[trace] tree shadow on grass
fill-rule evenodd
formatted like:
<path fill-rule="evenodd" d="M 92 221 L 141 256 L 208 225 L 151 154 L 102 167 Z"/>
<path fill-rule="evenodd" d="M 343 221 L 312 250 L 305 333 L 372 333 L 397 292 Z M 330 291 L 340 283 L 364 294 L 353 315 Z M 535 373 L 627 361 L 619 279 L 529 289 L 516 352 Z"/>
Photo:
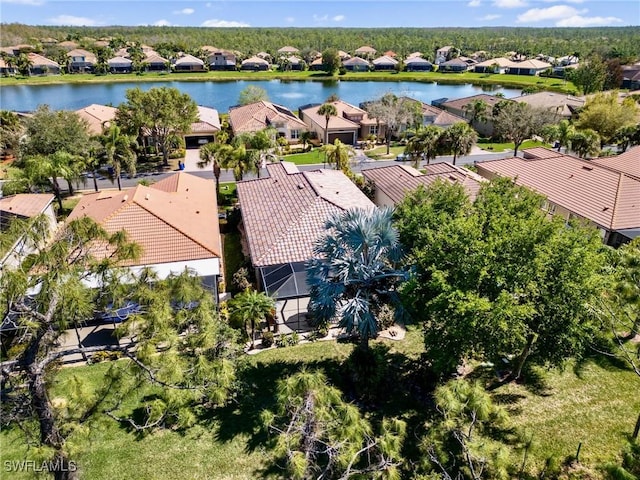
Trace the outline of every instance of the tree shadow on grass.
<path fill-rule="evenodd" d="M 623 359 L 614 355 L 610 355 L 603 353 L 595 352 L 596 351 L 576 361 L 573 367 L 574 374 L 583 380 L 585 370 L 591 365 L 595 365 L 609 372 L 620 371 L 627 371 L 631 370 L 630 365 Z"/>

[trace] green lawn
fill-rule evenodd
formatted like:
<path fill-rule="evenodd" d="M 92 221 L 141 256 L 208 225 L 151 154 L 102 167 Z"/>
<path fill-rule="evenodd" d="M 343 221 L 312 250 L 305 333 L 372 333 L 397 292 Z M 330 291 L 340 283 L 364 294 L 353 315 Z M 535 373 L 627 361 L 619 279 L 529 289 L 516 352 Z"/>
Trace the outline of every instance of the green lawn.
<path fill-rule="evenodd" d="M 394 160 L 398 154 L 403 153 L 405 149 L 405 146 L 391 146 L 389 155 L 387 155 L 387 145 L 383 145 L 374 148 L 374 149 L 365 151 L 366 155 L 373 159 L 378 160 Z"/>
<path fill-rule="evenodd" d="M 265 72 L 225 71 L 216 71 L 201 73 L 146 73 L 142 75 L 108 75 L 100 76 L 89 74 L 58 75 L 39 77 L 6 77 L 0 78 L 0 85 L 49 84 L 72 83 L 108 83 L 158 81 L 220 81 L 243 80 L 269 80 L 280 79 L 284 80 L 355 81 L 404 81 L 435 82 L 451 84 L 471 83 L 481 85 L 497 85 L 507 87 L 523 88 L 534 85 L 547 90 L 552 90 L 569 93 L 577 91 L 572 83 L 557 79 L 534 76 L 507 75 L 501 74 L 455 73 L 423 72 L 372 72 L 352 73 L 331 77 L 327 76 L 324 72 L 306 71 L 298 72 L 294 71 L 286 72 L 269 71 Z"/>
<path fill-rule="evenodd" d="M 237 202 L 236 182 L 220 182 L 220 194 L 222 198 L 221 205 L 230 205 L 233 203 Z"/>
<path fill-rule="evenodd" d="M 235 272 L 244 265 L 245 261 L 241 246 L 240 237 L 240 233 L 237 231 L 233 231 L 222 235 L 224 263 L 224 273 L 226 284 L 226 291 L 233 291 L 233 286 L 231 281 Z"/>
<path fill-rule="evenodd" d="M 283 156 L 282 159 L 283 161 L 292 162 L 298 165 L 321 164 L 325 161 L 325 154 L 317 148 L 308 152 L 292 154 Z"/>
<path fill-rule="evenodd" d="M 504 152 L 509 150 L 512 151 L 514 150 L 514 143 L 512 142 L 499 143 L 495 142 L 481 143 L 480 142 L 476 144 L 481 149 L 498 153 Z M 520 152 L 523 149 L 541 146 L 552 147 L 546 143 L 541 141 L 531 140 L 526 140 L 519 148 Z"/>
<path fill-rule="evenodd" d="M 245 358 L 246 366 L 239 375 L 244 391 L 227 407 L 201 417 L 196 425 L 184 431 L 163 431 L 139 438 L 107 418 L 92 428 L 89 441 L 77 457 L 84 477 L 98 480 L 115 478 L 128 479 L 250 479 L 267 477 L 262 470 L 268 463 L 268 456 L 263 446 L 264 438 L 259 428 L 259 414 L 262 409 L 273 407 L 276 381 L 304 366 L 324 369 L 333 384 L 340 385 L 345 382 L 340 364 L 352 351 L 354 345 L 329 341 L 271 350 Z M 578 373 L 569 368 L 562 372 L 552 371 L 547 373 L 544 388 L 536 390 L 519 385 L 506 385 L 495 391 L 496 398 L 508 406 L 515 424 L 533 435 L 533 446 L 530 452 L 528 466 L 539 468 L 547 457 L 553 455 L 560 458 L 575 454 L 578 442 L 583 442 L 581 457 L 583 463 L 611 461 L 617 457 L 634 422 L 640 405 L 640 399 L 637 395 L 639 380 L 633 373 L 608 364 L 587 363 Z M 424 408 L 415 402 L 403 383 L 408 363 L 417 359 L 423 348 L 419 327 L 409 327 L 407 337 L 400 342 L 382 341 L 390 347 L 389 362 L 401 373 L 388 390 L 387 401 L 368 415 L 401 415 L 409 424 L 408 432 L 417 432 L 424 419 Z M 28 452 L 18 431 L 5 429 L 0 435 L 3 460 L 34 459 L 35 452 Z M 63 395 L 64 381 L 72 375 L 81 375 L 94 385 L 100 383 L 108 364 L 63 369 L 57 376 L 53 395 Z M 409 459 L 416 461 L 415 441 L 412 436 L 407 445 Z M 32 478 L 24 474 L 15 474 L 11 478 L 18 479 Z"/>

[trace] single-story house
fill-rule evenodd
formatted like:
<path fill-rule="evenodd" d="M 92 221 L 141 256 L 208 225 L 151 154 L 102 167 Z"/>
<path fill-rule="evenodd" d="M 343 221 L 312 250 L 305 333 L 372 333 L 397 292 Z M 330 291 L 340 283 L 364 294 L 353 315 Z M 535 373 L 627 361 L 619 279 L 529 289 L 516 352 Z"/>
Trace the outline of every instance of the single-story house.
<path fill-rule="evenodd" d="M 417 52 L 413 52 L 406 56 L 407 59 L 418 57 L 422 57 L 423 56 L 422 52 L 416 51 Z"/>
<path fill-rule="evenodd" d="M 29 70 L 31 75 L 56 75 L 60 74 L 61 69 L 58 63 L 43 56 L 35 53 L 29 53 L 27 55 L 31 63 Z"/>
<path fill-rule="evenodd" d="M 212 290 L 214 297 L 218 298 L 218 280 L 222 274 L 222 252 L 216 195 L 213 182 L 181 171 L 150 186 L 138 185 L 133 188 L 121 191 L 101 191 L 84 195 L 68 217 L 68 221 L 85 216 L 92 218 L 109 233 L 125 231 L 129 239 L 142 247 L 141 258 L 122 264 L 136 274 L 144 268 L 150 268 L 161 280 L 172 274 L 180 274 L 187 268 L 201 278 L 206 287 Z"/>
<path fill-rule="evenodd" d="M 322 58 L 315 58 L 309 65 L 309 70 L 315 71 L 319 71 L 324 70 L 324 64 Z"/>
<path fill-rule="evenodd" d="M 67 52 L 68 61 L 67 68 L 69 73 L 90 73 L 94 71 L 97 61 L 96 55 L 84 49 L 75 49 Z"/>
<path fill-rule="evenodd" d="M 348 71 L 355 72 L 365 72 L 369 71 L 371 66 L 369 62 L 363 58 L 357 57 L 353 57 L 342 62 L 343 67 Z"/>
<path fill-rule="evenodd" d="M 264 60 L 266 60 L 269 62 L 271 62 L 272 58 L 270 54 L 266 52 L 262 51 L 260 52 L 258 52 L 255 56 Z"/>
<path fill-rule="evenodd" d="M 351 58 L 351 55 L 348 53 L 342 50 L 338 50 L 338 55 L 341 61 Z"/>
<path fill-rule="evenodd" d="M 303 59 L 297 56 L 293 55 L 288 57 L 283 57 L 280 62 L 280 68 L 284 70 L 295 70 L 300 71 L 305 69 L 306 64 Z"/>
<path fill-rule="evenodd" d="M 526 186 L 546 197 L 546 201 L 543 206 L 550 216 L 560 216 L 568 221 L 573 219 L 582 220 L 598 229 L 605 244 L 616 247 L 640 236 L 640 177 L 618 170 L 614 162 L 606 166 L 541 147 L 523 150 L 524 158 L 517 157 L 476 162 L 477 171 L 482 176 L 489 179 L 499 176 L 513 178 L 518 185 Z"/>
<path fill-rule="evenodd" d="M 634 64 L 636 65 L 626 66 L 622 66 L 623 79 L 621 88 L 633 90 L 640 89 L 640 64 Z"/>
<path fill-rule="evenodd" d="M 173 66 L 174 72 L 202 72 L 206 71 L 204 61 L 192 55 L 186 54 L 175 60 Z"/>
<path fill-rule="evenodd" d="M 508 68 L 515 64 L 510 59 L 503 57 L 500 57 L 482 61 L 474 65 L 474 72 L 477 73 L 506 74 Z"/>
<path fill-rule="evenodd" d="M 640 178 L 640 146 L 636 146 L 629 149 L 625 152 L 616 156 L 596 158 L 591 160 L 591 162 L 599 165 L 622 173 Z"/>
<path fill-rule="evenodd" d="M 115 118 L 117 109 L 110 106 L 96 104 L 92 104 L 88 106 L 77 110 L 74 112 L 80 117 L 87 122 L 90 134 L 93 135 L 102 135 L 106 129 L 108 129 L 111 123 Z"/>
<path fill-rule="evenodd" d="M 285 46 L 277 50 L 278 55 L 288 56 L 299 53 L 299 51 L 297 48 L 290 46 Z"/>
<path fill-rule="evenodd" d="M 362 46 L 355 50 L 354 53 L 355 56 L 366 58 L 373 58 L 373 56 L 375 56 L 377 52 L 373 47 L 369 46 Z"/>
<path fill-rule="evenodd" d="M 281 300 L 293 299 L 308 296 L 309 290 L 307 285 L 305 264 L 312 256 L 315 242 L 325 231 L 325 223 L 331 215 L 355 208 L 374 209 L 374 205 L 341 171 L 331 170 L 301 171 L 291 162 L 280 162 L 266 165 L 269 177 L 238 182 L 237 191 L 242 215 L 241 232 L 250 254 L 252 265 L 256 268 L 259 285 L 267 294 Z"/>
<path fill-rule="evenodd" d="M 57 47 L 61 48 L 68 51 L 71 51 L 79 48 L 80 46 L 79 44 L 73 41 L 64 41 L 57 43 Z"/>
<path fill-rule="evenodd" d="M 569 95 L 545 91 L 536 93 L 519 96 L 511 99 L 520 103 L 526 103 L 534 107 L 547 109 L 555 113 L 558 118 L 567 119 L 575 117 L 579 109 L 583 107 L 585 103 L 585 99 Z"/>
<path fill-rule="evenodd" d="M 229 51 L 218 50 L 212 52 L 208 59 L 209 70 L 236 70 L 236 57 L 234 53 Z"/>
<path fill-rule="evenodd" d="M 244 70 L 265 71 L 270 69 L 270 63 L 266 60 L 256 55 L 247 59 L 243 60 L 241 63 L 241 69 Z"/>
<path fill-rule="evenodd" d="M 549 69 L 551 69 L 552 65 L 546 62 L 538 60 L 533 59 L 529 60 L 525 60 L 520 62 L 515 62 L 514 64 L 507 68 L 507 74 L 518 75 L 531 75 L 529 76 L 537 75 Z"/>
<path fill-rule="evenodd" d="M 479 94 L 468 97 L 452 100 L 447 100 L 438 104 L 439 107 L 459 117 L 467 119 L 469 118 L 468 113 L 465 108 L 468 105 L 477 100 L 483 100 L 488 106 L 488 113 L 490 116 L 493 107 L 498 103 L 507 99 L 487 94 Z M 473 121 L 472 126 L 483 136 L 489 137 L 493 135 L 494 126 L 492 120 L 488 120 L 484 122 Z"/>
<path fill-rule="evenodd" d="M 0 75 L 5 76 L 15 75 L 17 72 L 15 65 L 5 62 L 5 60 L 1 58 L 0 59 Z"/>
<path fill-rule="evenodd" d="M 463 59 L 459 57 L 443 62 L 438 65 L 438 72 L 465 72 L 472 68 L 470 64 Z"/>
<path fill-rule="evenodd" d="M 133 62 L 129 58 L 121 57 L 115 57 L 108 60 L 109 71 L 112 73 L 132 73 L 132 66 Z"/>
<path fill-rule="evenodd" d="M 170 67 L 170 62 L 166 59 L 156 54 L 151 54 L 141 61 L 147 71 L 169 71 Z"/>
<path fill-rule="evenodd" d="M 377 58 L 372 61 L 373 66 L 375 71 L 384 71 L 395 70 L 395 69 L 399 62 L 396 59 L 386 55 Z"/>
<path fill-rule="evenodd" d="M 279 136 L 283 137 L 291 143 L 298 143 L 301 133 L 308 130 L 307 125 L 287 108 L 267 101 L 261 101 L 242 106 L 231 107 L 229 111 L 229 122 L 235 136 L 236 135 L 247 132 L 255 132 L 263 130 L 268 127 L 275 128 Z"/>
<path fill-rule="evenodd" d="M 363 176 L 374 184 L 375 191 L 374 202 L 378 207 L 393 207 L 402 202 L 406 195 L 415 190 L 420 186 L 427 188 L 438 179 L 453 183 L 459 183 L 464 187 L 471 199 L 475 198 L 484 179 L 473 172 L 462 167 L 443 162 L 423 166 L 427 173 L 421 172 L 410 166 L 402 164 L 396 164 L 388 166 L 371 168 L 362 170 Z"/>
<path fill-rule="evenodd" d="M 422 114 L 422 124 L 426 126 L 433 125 L 443 128 L 447 128 L 455 123 L 466 122 L 465 118 L 460 117 L 447 111 L 420 101 L 409 97 L 401 97 L 401 98 L 418 103 L 420 106 Z M 407 127 L 399 129 L 401 131 Z"/>
<path fill-rule="evenodd" d="M 399 55 L 395 52 L 391 50 L 388 51 L 383 53 L 383 56 L 387 56 L 393 58 L 397 58 L 398 56 Z"/>
<path fill-rule="evenodd" d="M 415 57 L 410 57 L 405 60 L 404 61 L 406 71 L 410 72 L 423 71 L 432 71 L 434 67 L 432 63 L 425 59 L 416 55 Z"/>
<path fill-rule="evenodd" d="M 488 56 L 487 52 L 482 50 L 473 53 L 469 56 L 475 61 L 478 62 L 482 62 L 486 60 L 487 60 Z"/>
<path fill-rule="evenodd" d="M 210 143 L 215 141 L 215 137 L 221 129 L 220 119 L 217 110 L 209 107 L 198 106 L 198 120 L 191 124 L 190 132 L 184 134 L 185 144 L 186 148 L 198 148 L 205 144 Z"/>
<path fill-rule="evenodd" d="M 325 137 L 325 132 L 328 132 L 328 142 L 333 144 L 337 138 L 343 143 L 350 145 L 355 145 L 359 138 L 365 138 L 370 135 L 384 136 L 384 124 L 378 125 L 376 119 L 370 118 L 365 110 L 340 100 L 331 103 L 336 109 L 338 115 L 329 117 L 328 129 L 325 129 L 326 123 L 325 115 L 320 115 L 318 111 L 322 104 L 309 105 L 300 107 L 300 118 L 307 126 L 309 131 L 315 132 L 318 138 L 324 141 Z"/>
<path fill-rule="evenodd" d="M 54 196 L 51 194 L 19 194 L 0 198 L 0 233 L 4 235 L 9 228 L 11 222 L 16 219 L 21 220 L 32 218 L 38 215 L 44 215 L 49 224 L 51 234 L 53 234 L 57 225 L 56 215 L 53 206 Z M 33 252 L 31 246 L 25 244 L 24 238 L 15 238 L 15 241 L 5 250 L 0 252 L 0 274 L 3 269 L 17 266 L 28 255 Z"/>

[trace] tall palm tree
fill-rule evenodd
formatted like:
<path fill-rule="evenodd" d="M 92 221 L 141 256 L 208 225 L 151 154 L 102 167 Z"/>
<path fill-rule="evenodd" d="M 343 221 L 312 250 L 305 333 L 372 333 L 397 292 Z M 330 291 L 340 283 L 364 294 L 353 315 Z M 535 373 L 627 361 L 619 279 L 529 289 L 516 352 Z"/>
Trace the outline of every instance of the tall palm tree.
<path fill-rule="evenodd" d="M 320 106 L 317 113 L 325 118 L 325 133 L 324 144 L 327 145 L 328 143 L 328 134 L 329 136 L 328 127 L 329 121 L 332 116 L 337 116 L 338 112 L 336 107 L 331 103 L 325 103 Z"/>
<path fill-rule="evenodd" d="M 133 148 L 133 138 L 122 133 L 120 127 L 114 123 L 109 128 L 101 137 L 101 142 L 104 149 L 104 154 L 107 164 L 112 167 L 119 190 L 122 190 L 121 185 L 121 174 L 123 165 L 126 171 L 131 175 L 135 175 L 136 171 L 136 163 L 137 157 Z"/>
<path fill-rule="evenodd" d="M 24 76 L 30 76 L 31 70 L 32 65 L 33 67 L 33 62 L 26 53 L 22 52 L 18 56 L 15 61 L 15 64 L 20 74 Z"/>
<path fill-rule="evenodd" d="M 315 245 L 313 258 L 307 263 L 307 281 L 310 287 L 310 309 L 319 321 L 326 324 L 338 317 L 340 326 L 351 332 L 357 331 L 363 347 L 367 348 L 369 339 L 378 336 L 378 315 L 382 306 L 390 304 L 395 306 L 397 319 L 403 312 L 398 293 L 399 284 L 406 279 L 406 273 L 399 268 L 403 255 L 397 232 L 392 223 L 393 210 L 387 208 L 370 210 L 354 209 L 333 215 L 325 225 L 327 233 L 320 237 Z"/>
<path fill-rule="evenodd" d="M 423 158 L 427 160 L 427 164 L 436 157 L 439 152 L 439 141 L 440 137 L 443 133 L 442 129 L 434 125 L 422 126 L 413 132 L 409 132 L 410 136 L 405 149 L 405 153 L 409 155 L 414 160 L 414 167 L 418 169 L 420 159 Z"/>
<path fill-rule="evenodd" d="M 223 145 L 218 143 L 208 143 L 200 149 L 198 167 L 203 169 L 211 163 L 215 180 L 216 198 L 220 200 L 220 184 L 221 166 L 219 153 Z"/>
<path fill-rule="evenodd" d="M 470 125 L 474 125 L 474 122 L 482 123 L 487 121 L 489 114 L 489 105 L 484 100 L 480 99 L 476 99 L 464 106 L 465 115 L 468 120 Z"/>
<path fill-rule="evenodd" d="M 227 171 L 232 170 L 236 181 L 241 181 L 246 173 L 256 171 L 256 165 L 255 160 L 250 152 L 248 152 L 244 145 L 236 147 L 222 143 L 217 152 L 220 164 L 220 166 Z"/>
<path fill-rule="evenodd" d="M 28 157 L 25 161 L 24 167 L 21 172 L 22 180 L 31 188 L 38 185 L 45 184 L 49 184 L 58 202 L 60 210 L 63 208 L 61 194 L 61 188 L 59 182 L 60 176 L 67 181 L 71 192 L 72 182 L 80 178 L 80 175 L 84 168 L 84 165 L 79 157 L 62 150 L 60 150 L 50 155 L 44 156 L 36 156 Z"/>
<path fill-rule="evenodd" d="M 440 144 L 443 150 L 453 154 L 453 164 L 456 165 L 456 160 L 459 155 L 465 155 L 469 154 L 478 137 L 476 131 L 465 122 L 459 122 L 446 129 L 445 131 L 440 137 Z"/>
<path fill-rule="evenodd" d="M 248 289 L 238 295 L 228 302 L 229 314 L 231 318 L 243 324 L 246 331 L 248 325 L 250 325 L 251 331 L 251 349 L 255 348 L 255 334 L 256 324 L 264 320 L 270 314 L 275 307 L 275 300 L 264 293 Z"/>
<path fill-rule="evenodd" d="M 573 133 L 569 140 L 570 149 L 577 154 L 580 158 L 592 157 L 598 154 L 600 150 L 601 139 L 598 133 L 591 129 L 586 129 L 584 130 L 578 130 Z"/>
<path fill-rule="evenodd" d="M 337 138 L 332 146 L 330 143 L 325 145 L 320 149 L 325 152 L 328 164 L 335 164 L 336 170 L 341 170 L 345 172 L 351 169 L 350 168 L 351 158 L 356 155 L 354 149 L 350 146 L 343 143 Z"/>
<path fill-rule="evenodd" d="M 309 144 L 312 137 L 311 132 L 305 130 L 300 133 L 300 137 L 299 139 L 300 141 L 303 145 L 304 150 L 306 151 L 307 145 Z"/>

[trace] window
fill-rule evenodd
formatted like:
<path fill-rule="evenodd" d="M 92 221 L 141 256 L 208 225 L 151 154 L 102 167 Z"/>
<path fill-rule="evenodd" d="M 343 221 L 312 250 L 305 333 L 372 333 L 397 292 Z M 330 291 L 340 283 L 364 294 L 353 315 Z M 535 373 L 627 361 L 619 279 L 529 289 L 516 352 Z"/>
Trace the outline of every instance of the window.
<path fill-rule="evenodd" d="M 293 139 L 299 139 L 300 133 L 300 131 L 298 130 L 291 130 L 290 133 L 290 138 Z"/>
<path fill-rule="evenodd" d="M 549 211 L 548 209 L 549 214 L 554 215 L 556 212 L 556 205 L 554 204 L 550 204 L 549 207 Z"/>
<path fill-rule="evenodd" d="M 369 133 L 372 135 L 377 135 L 378 133 L 378 127 L 377 125 L 373 125 L 369 127 Z"/>

